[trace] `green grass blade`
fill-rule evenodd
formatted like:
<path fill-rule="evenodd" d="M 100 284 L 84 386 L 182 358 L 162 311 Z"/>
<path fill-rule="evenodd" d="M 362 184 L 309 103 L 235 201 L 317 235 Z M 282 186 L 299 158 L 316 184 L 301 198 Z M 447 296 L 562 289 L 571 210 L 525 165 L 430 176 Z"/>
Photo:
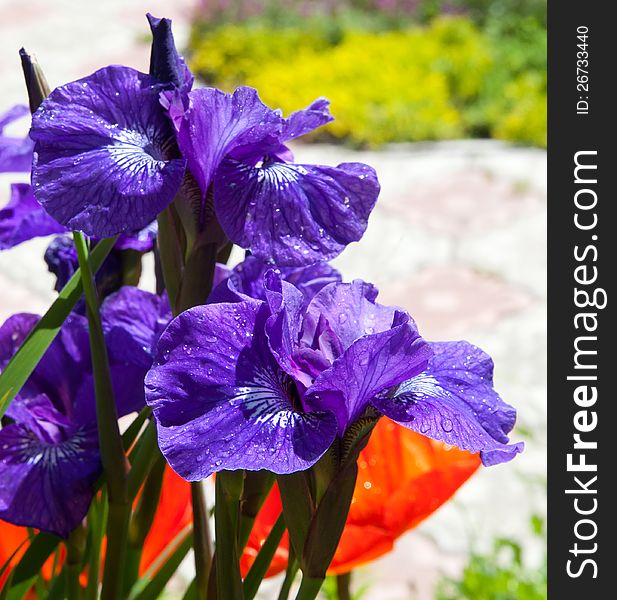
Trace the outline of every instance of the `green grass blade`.
<path fill-rule="evenodd" d="M 278 547 L 286 528 L 282 513 L 278 518 L 260 550 L 253 564 L 247 574 L 243 584 L 245 600 L 252 600 L 255 596 L 264 577 L 270 565 Z"/>
<path fill-rule="evenodd" d="M 57 298 L 26 339 L 18 351 L 13 357 L 0 376 L 0 418 L 4 415 L 10 403 L 19 392 L 58 333 L 62 325 L 82 295 L 81 275 L 79 269 L 71 278 L 60 293 Z M 93 273 L 98 270 L 114 245 L 116 238 L 109 238 L 101 241 L 92 251 L 89 261 Z"/>
<path fill-rule="evenodd" d="M 56 549 L 60 542 L 60 538 L 43 532 L 37 534 L 17 565 L 14 567 L 12 585 L 15 586 L 24 582 L 36 576 L 39 572 L 45 562 Z"/>
<path fill-rule="evenodd" d="M 163 591 L 166 585 L 178 568 L 192 547 L 193 539 L 192 531 L 182 533 L 183 537 L 173 549 L 159 570 L 151 577 L 147 573 L 144 578 L 137 583 L 132 594 L 129 596 L 130 600 L 156 600 Z"/>

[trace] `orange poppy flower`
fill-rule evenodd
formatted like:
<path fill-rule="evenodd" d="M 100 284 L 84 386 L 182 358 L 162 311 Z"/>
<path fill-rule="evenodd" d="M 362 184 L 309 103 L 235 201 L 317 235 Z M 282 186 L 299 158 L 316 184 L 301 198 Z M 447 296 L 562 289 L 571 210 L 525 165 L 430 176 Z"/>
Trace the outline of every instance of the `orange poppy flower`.
<path fill-rule="evenodd" d="M 144 573 L 148 568 L 180 531 L 186 527 L 192 520 L 191 495 L 190 484 L 182 479 L 167 466 L 165 470 L 163 485 L 159 505 L 151 529 L 146 538 L 143 549 L 140 565 L 140 575 Z M 28 536 L 27 529 L 0 521 L 0 568 L 15 550 Z M 51 571 L 52 559 L 50 558 L 45 565 L 43 573 L 46 579 L 51 578 Z M 16 564 L 27 548 L 25 543 L 12 561 L 12 565 Z M 5 573 L 4 577 L 0 579 L 0 589 L 8 574 Z"/>
<path fill-rule="evenodd" d="M 411 431 L 383 417 L 376 427 L 358 461 L 359 473 L 346 526 L 329 571 L 330 574 L 345 573 L 390 551 L 396 539 L 406 531 L 417 525 L 451 497 L 454 493 L 480 466 L 479 456 L 446 445 Z M 261 510 L 242 558 L 242 572 L 247 572 L 282 509 L 278 491 L 274 489 Z M 285 569 L 287 560 L 288 539 L 286 533 L 268 570 L 268 577 Z"/>

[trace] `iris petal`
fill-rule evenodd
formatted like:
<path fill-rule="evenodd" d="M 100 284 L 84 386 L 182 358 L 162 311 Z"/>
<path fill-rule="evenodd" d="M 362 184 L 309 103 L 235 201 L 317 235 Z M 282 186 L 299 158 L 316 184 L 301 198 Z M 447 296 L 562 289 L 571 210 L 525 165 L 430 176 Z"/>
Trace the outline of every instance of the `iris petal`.
<path fill-rule="evenodd" d="M 492 465 L 510 460 L 524 448 L 522 443 L 508 445 L 508 434 L 514 425 L 516 417 L 516 411 L 504 402 L 492 388 L 493 365 L 489 356 L 478 348 L 466 342 L 431 343 L 434 354 L 425 372 L 401 384 L 393 393 L 376 398 L 373 403 L 385 415 L 419 433 L 472 452 L 480 452 L 484 465 Z"/>
<path fill-rule="evenodd" d="M 35 198 L 31 186 L 24 183 L 11 184 L 11 198 L 8 204 L 0 210 L 0 250 L 8 249 L 33 238 L 53 234 L 66 232 L 66 228 L 61 225 L 47 213 Z"/>
<path fill-rule="evenodd" d="M 10 425 L 0 430 L 0 517 L 18 525 L 25 525 L 66 537 L 86 515 L 93 493 L 92 487 L 101 472 L 96 427 L 76 430 L 65 440 L 59 443 L 50 443 L 40 440 L 33 431 L 21 425 Z"/>
<path fill-rule="evenodd" d="M 30 112 L 26 106 L 22 105 L 16 105 L 0 116 L 0 173 L 5 172 L 25 172 L 30 171 L 32 163 L 32 151 L 34 143 L 27 135 L 25 138 L 16 138 L 3 135 L 3 129 L 12 122 L 26 115 Z"/>
<path fill-rule="evenodd" d="M 79 229 L 94 237 L 108 237 L 119 233 L 141 229 L 150 223 L 172 200 L 180 185 L 185 169 L 185 160 L 170 158 L 168 153 L 173 144 L 173 132 L 159 103 L 160 85 L 152 78 L 127 67 L 109 66 L 87 77 L 60 87 L 53 91 L 33 116 L 31 135 L 35 142 L 32 180 L 36 197 L 48 212 L 60 223 L 72 229 Z"/>
<path fill-rule="evenodd" d="M 269 311 L 263 302 L 245 301 L 240 303 L 211 305 L 190 309 L 175 319 L 160 338 L 154 367 L 146 376 L 146 396 L 158 421 L 159 446 L 174 470 L 187 480 L 200 480 L 214 472 L 225 469 L 269 470 L 278 473 L 287 473 L 306 469 L 316 462 L 333 441 L 336 431 L 335 417 L 328 412 L 303 413 L 294 406 L 294 384 L 278 366 L 270 354 L 263 330 Z"/>
<path fill-rule="evenodd" d="M 344 163 L 336 167 L 304 165 L 293 165 L 277 162 L 258 167 L 227 158 L 216 173 L 214 188 L 215 207 L 220 223 L 229 239 L 261 258 L 281 266 L 300 266 L 334 258 L 351 242 L 359 240 L 366 229 L 369 215 L 375 204 L 379 191 L 379 186 L 375 172 L 371 167 L 358 163 Z"/>
<path fill-rule="evenodd" d="M 227 94 L 214 88 L 203 88 L 192 91 L 189 95 L 189 107 L 181 119 L 176 119 L 180 126 L 177 135 L 178 144 L 183 154 L 187 159 L 190 171 L 197 181 L 204 198 L 220 163 L 227 154 L 249 148 L 253 149 L 264 144 L 267 150 L 277 138 L 283 122 L 281 117 L 261 102 L 256 90 L 248 87 L 240 87 L 232 94 Z"/>
<path fill-rule="evenodd" d="M 335 412 L 339 426 L 339 433 L 343 434 L 347 427 L 361 416 L 374 397 L 403 380 L 416 375 L 424 369 L 431 355 L 431 351 L 428 345 L 419 335 L 414 325 L 410 324 L 408 316 L 403 313 L 397 313 L 391 329 L 359 338 L 348 347 L 334 362 L 331 367 L 321 372 L 316 379 L 314 384 L 307 390 L 306 403 L 309 408 L 321 407 Z"/>

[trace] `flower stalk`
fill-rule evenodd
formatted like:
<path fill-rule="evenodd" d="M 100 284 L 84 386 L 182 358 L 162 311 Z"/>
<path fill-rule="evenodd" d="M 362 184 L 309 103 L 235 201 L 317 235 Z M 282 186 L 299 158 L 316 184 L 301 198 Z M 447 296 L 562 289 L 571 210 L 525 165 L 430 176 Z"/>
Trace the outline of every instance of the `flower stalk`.
<path fill-rule="evenodd" d="M 131 506 L 128 493 L 128 469 L 120 432 L 106 346 L 99 309 L 99 302 L 91 270 L 88 261 L 88 248 L 83 233 L 74 232 L 74 239 L 77 252 L 86 302 L 94 379 L 98 432 L 101 460 L 106 479 L 109 499 L 109 512 L 107 534 L 107 547 L 101 599 L 115 600 L 121 596 L 123 570 Z"/>

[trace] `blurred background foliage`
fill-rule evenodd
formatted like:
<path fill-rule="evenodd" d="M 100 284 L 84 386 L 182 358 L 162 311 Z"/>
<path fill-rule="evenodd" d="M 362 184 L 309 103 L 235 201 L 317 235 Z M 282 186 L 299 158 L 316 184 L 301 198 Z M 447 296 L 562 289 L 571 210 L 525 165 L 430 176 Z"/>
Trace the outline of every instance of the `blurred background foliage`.
<path fill-rule="evenodd" d="M 472 552 L 468 563 L 459 579 L 445 579 L 440 583 L 436 600 L 547 600 L 547 559 L 545 553 L 539 564 L 537 560 L 531 561 L 524 555 L 523 546 L 515 540 L 500 538 L 495 540 L 492 552 L 488 554 Z M 546 532 L 544 520 L 538 516 L 532 516 L 530 525 L 534 535 L 546 543 Z"/>
<path fill-rule="evenodd" d="M 302 107 L 321 94 L 331 99 L 336 121 L 318 132 L 319 139 L 344 142 L 355 147 L 377 147 L 385 143 L 477 137 L 488 137 L 544 147 L 546 143 L 546 0 L 312 0 L 202 0 L 193 26 L 188 54 L 192 68 L 203 81 L 229 91 L 242 83 L 256 87 L 265 103 L 282 108 L 285 114 Z"/>

